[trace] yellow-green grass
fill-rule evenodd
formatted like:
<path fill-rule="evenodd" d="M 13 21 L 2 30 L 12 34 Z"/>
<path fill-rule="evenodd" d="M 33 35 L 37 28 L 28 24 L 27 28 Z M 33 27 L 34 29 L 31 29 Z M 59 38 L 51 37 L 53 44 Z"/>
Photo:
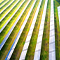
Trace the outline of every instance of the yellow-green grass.
<path fill-rule="evenodd" d="M 25 7 L 27 3 L 26 1 L 19 9 L 17 12 L 7 25 L 4 29 L 0 34 L 0 44 L 2 42 L 5 37 L 8 33 L 11 28 L 14 24 L 17 19 L 21 13 L 22 11 Z M 18 5 L 20 5 L 22 1 L 20 2 L 19 3 Z M 12 12 L 11 11 L 11 13 L 12 13 Z"/>
<path fill-rule="evenodd" d="M 49 40 L 50 28 L 50 15 L 51 11 L 50 13 L 51 7 L 51 0 L 48 0 L 48 3 L 47 8 L 45 21 L 44 25 L 44 29 L 42 41 L 42 43 L 41 54 L 41 58 L 39 59 L 44 60 L 49 60 Z"/>
<path fill-rule="evenodd" d="M 60 6 L 59 2 L 57 1 L 59 0 L 55 0 L 54 3 L 54 15 L 55 27 L 55 39 L 56 51 L 56 60 L 59 60 L 60 58 L 60 31 L 59 22 L 58 11 L 57 7 Z"/>
<path fill-rule="evenodd" d="M 11 17 L 19 7 L 24 0 L 20 0 L 18 3 L 7 15 L 0 23 L 0 30 L 5 24 Z M 6 12 L 5 11 L 5 13 L 6 13 Z M 4 14 L 4 13 L 3 12 L 3 14 Z"/>
<path fill-rule="evenodd" d="M 3 14 L 0 14 L 0 19 L 2 19 L 7 12 L 9 12 L 10 9 L 15 5 L 18 0 L 15 0 L 6 10 L 1 13 Z M 11 14 L 11 16 L 12 16 L 12 15 Z"/>
<path fill-rule="evenodd" d="M 23 23 L 22 22 L 23 22 L 21 17 L 21 21 L 19 19 L 20 23 L 19 22 L 17 23 L 16 28 L 15 27 L 8 39 L 0 52 L 0 60 L 4 60 L 6 57 L 14 41 L 19 31 L 18 32 L 14 30 L 17 30 L 17 27 L 19 30 L 19 26 L 20 28 Z M 28 0 L 26 0 L 22 7 L 21 6 L 21 10 L 24 6 L 25 8 L 25 6 L 28 2 Z M 30 9 L 30 7 L 27 7 L 27 11 L 28 13 Z M 26 19 L 23 17 L 22 15 L 23 19 Z M 24 13 L 25 15 L 26 13 L 27 12 Z"/>
<path fill-rule="evenodd" d="M 4 1 L 2 0 L 0 0 L 0 3 Z"/>
<path fill-rule="evenodd" d="M 42 0 L 42 3 L 40 4 L 42 4 L 39 11 L 35 25 L 32 35 L 29 46 L 27 53 L 26 58 L 25 60 L 33 60 L 34 58 L 35 49 L 36 47 L 37 39 L 39 31 L 41 20 L 44 8 L 44 6 L 45 0 Z"/>
<path fill-rule="evenodd" d="M 13 0 L 9 0 L 9 2 L 5 4 L 1 9 L 0 7 L 0 11 L 1 13 L 3 9 L 4 10 Z"/>
<path fill-rule="evenodd" d="M 24 29 L 23 30 L 23 31 L 20 38 L 19 39 L 19 40 L 13 53 L 11 59 L 11 60 L 15 59 L 13 60 L 18 60 L 22 51 L 26 38 L 30 29 L 30 27 L 32 23 L 34 17 L 38 6 L 40 0 L 37 0 L 33 9 L 29 17 Z"/>
<path fill-rule="evenodd" d="M 57 1 L 60 7 L 60 0 L 55 0 L 53 1 Z"/>
<path fill-rule="evenodd" d="M 0 8 L 1 7 L 9 0 L 5 0 L 0 4 Z M 2 0 L 0 0 L 0 1 L 1 1 Z"/>
<path fill-rule="evenodd" d="M 18 22 L 16 26 L 12 32 L 4 46 L 0 52 L 0 58 L 1 60 L 6 58 L 3 57 L 7 57 L 6 56 L 8 53 L 16 37 L 24 21 L 32 5 L 34 1 L 35 0 L 32 0 L 26 9 L 21 17 L 21 18 Z M 25 2 L 25 3 L 29 3 L 27 2 L 29 1 Z M 7 47 L 7 45 L 8 45 L 8 46 Z"/>

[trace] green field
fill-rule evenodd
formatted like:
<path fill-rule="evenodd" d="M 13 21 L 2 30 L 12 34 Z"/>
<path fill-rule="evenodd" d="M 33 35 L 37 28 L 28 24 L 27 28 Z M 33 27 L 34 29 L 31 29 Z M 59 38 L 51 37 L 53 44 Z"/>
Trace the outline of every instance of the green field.
<path fill-rule="evenodd" d="M 18 33 L 22 26 L 31 8 L 35 0 L 30 0 L 32 1 L 28 0 L 23 1 L 25 0 L 13 0 L 15 1 L 11 0 L 7 1 L 9 0 L 2 0 L 0 1 L 0 5 L 1 9 L 0 7 L 0 12 L 2 12 L 0 15 L 0 21 L 3 17 L 3 19 L 0 23 L 0 31 L 6 23 L 7 23 L 7 24 L 0 34 L 0 44 L 2 43 L 9 32 L 12 28 L 15 23 L 16 23 L 16 24 L 5 43 L 0 51 L 0 60 L 5 60 L 5 59 L 11 48 L 18 34 Z M 28 36 L 29 31 L 34 18 L 35 14 L 37 10 L 37 8 L 39 5 L 40 0 L 36 0 L 35 4 L 30 14 L 26 24 L 21 34 L 21 37 L 20 35 L 17 43 L 12 54 L 10 58 L 10 60 L 19 60 L 20 57 L 25 43 L 26 39 Z M 51 6 L 51 0 L 48 0 L 47 5 L 45 18 L 44 27 L 42 39 L 41 51 L 40 56 L 40 58 L 38 59 L 43 60 L 49 60 L 49 41 L 50 35 L 49 37 L 50 31 L 50 20 Z M 25 59 L 22 60 L 34 60 L 34 56 L 36 47 L 37 41 L 38 36 L 41 22 L 44 9 L 44 7 L 46 0 L 42 0 L 39 10 L 35 24 L 32 34 L 29 45 L 27 51 L 25 58 Z M 60 29 L 59 22 L 58 11 L 57 7 L 60 6 L 60 2 L 59 0 L 55 0 L 53 1 L 54 3 L 54 20 L 55 34 L 55 49 L 56 57 L 55 55 L 56 60 L 60 60 Z M 24 9 L 25 7 L 27 8 L 25 10 Z M 12 9 L 10 12 L 11 7 Z M 19 19 L 20 14 L 21 16 Z M 12 3 L 12 4 L 9 3 L 13 2 Z M 7 5 L 11 4 L 10 5 L 10 6 Z M 18 20 L 17 24 L 16 22 Z M 1 44 L 0 47 L 1 49 Z M 29 5 L 28 3 L 29 1 Z M 27 5 L 27 7 L 25 6 Z M 17 13 L 16 11 L 17 9 Z M 24 11 L 25 12 L 22 11 L 24 10 Z M 23 12 L 23 14 L 21 13 Z M 14 17 L 13 15 L 14 13 Z M 10 22 L 9 20 L 10 18 Z M 7 4 L 4 4 L 5 3 Z"/>
<path fill-rule="evenodd" d="M 2 1 L 4 0 L 0 0 L 0 4 Z"/>
<path fill-rule="evenodd" d="M 9 1 L 7 0 L 3 0 L 5 1 L 1 0 L 0 1 L 0 7 L 4 6 L 5 3 Z"/>

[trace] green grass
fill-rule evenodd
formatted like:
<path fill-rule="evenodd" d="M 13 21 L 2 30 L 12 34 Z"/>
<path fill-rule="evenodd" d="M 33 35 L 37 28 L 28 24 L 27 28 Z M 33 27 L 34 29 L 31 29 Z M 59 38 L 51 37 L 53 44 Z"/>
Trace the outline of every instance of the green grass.
<path fill-rule="evenodd" d="M 48 3 L 47 8 L 45 21 L 44 25 L 44 29 L 42 42 L 41 54 L 41 58 L 39 59 L 44 60 L 49 60 L 49 35 L 50 31 L 49 33 L 50 29 L 50 12 L 51 4 L 51 0 L 48 0 Z"/>
<path fill-rule="evenodd" d="M 21 27 L 29 11 L 34 1 L 34 0 L 28 5 L 28 7 L 27 8 L 21 17 L 21 18 L 14 29 L 6 42 L 4 46 L 0 52 L 0 59 L 3 60 L 5 59 L 13 43 Z M 26 5 L 28 2 L 28 0 L 26 0 L 24 4 L 22 5 L 21 9 L 26 6 Z M 26 14 L 26 12 L 27 12 L 27 13 Z"/>
<path fill-rule="evenodd" d="M 0 44 L 2 42 L 5 37 L 8 33 L 11 28 L 12 27 L 19 16 L 26 5 L 26 3 L 24 3 L 19 9 L 12 19 L 10 21 L 5 28 L 0 34 Z M 20 1 L 16 7 L 20 5 L 21 5 L 22 1 L 22 0 L 21 1 L 21 3 Z M 24 7 L 24 5 L 25 5 L 25 6 Z M 12 13 L 12 12 L 11 11 L 11 13 Z"/>
<path fill-rule="evenodd" d="M 5 3 L 9 0 L 4 0 L 4 1 L 0 3 L 0 7 L 4 5 L 4 3 Z M 3 0 L 0 0 L 1 1 Z"/>
<path fill-rule="evenodd" d="M 2 1 L 4 0 L 0 0 L 0 4 Z"/>
<path fill-rule="evenodd" d="M 11 58 L 11 60 L 15 59 L 18 60 L 22 51 L 26 38 L 29 31 L 31 25 L 36 11 L 38 6 L 39 0 L 36 1 L 38 2 L 36 2 L 34 7 L 30 15 L 30 17 L 29 17 L 24 29 L 18 42 L 15 49 Z M 18 54 L 18 55 L 17 56 L 17 54 Z"/>
<path fill-rule="evenodd" d="M 42 0 L 42 4 L 39 11 L 35 25 L 32 35 L 29 46 L 27 53 L 26 58 L 25 60 L 33 60 L 34 58 L 35 49 L 36 47 L 37 39 L 39 31 L 41 20 L 43 12 L 45 0 Z"/>
<path fill-rule="evenodd" d="M 10 20 L 10 18 L 14 13 L 16 10 L 17 8 L 18 10 L 18 8 L 21 4 L 23 1 L 24 0 L 20 0 L 18 4 L 10 11 L 7 15 L 0 23 L 0 29 L 3 27 L 8 20 L 9 18 Z M 2 16 L 4 14 L 3 12 Z M 6 12 L 5 11 L 5 13 L 6 13 Z"/>
<path fill-rule="evenodd" d="M 1 9 L 0 7 L 0 12 L 6 8 L 13 0 L 9 0 L 9 2 L 5 4 Z"/>
<path fill-rule="evenodd" d="M 7 40 L 5 44 L 0 52 L 0 60 L 4 60 L 6 57 L 15 39 L 22 25 L 25 20 L 25 19 L 29 12 L 31 7 L 32 7 L 32 3 L 33 4 L 35 0 L 31 0 L 31 2 L 29 4 L 21 17 L 15 27 Z M 18 60 L 20 57 L 23 47 L 25 43 L 25 41 L 27 37 L 28 33 L 30 29 L 31 24 L 32 24 L 33 19 L 35 15 L 35 13 L 36 11 L 40 0 L 36 0 L 38 1 L 36 2 L 34 7 L 30 15 L 23 31 L 21 35 L 14 51 L 10 60 Z M 50 25 L 50 14 L 51 4 L 51 0 L 48 0 L 48 3 L 46 15 L 44 26 L 44 30 L 43 34 L 42 45 L 41 51 L 40 60 L 49 60 L 49 39 Z M 42 16 L 44 7 L 44 4 L 46 0 L 42 0 L 42 4 L 39 11 L 36 22 L 34 28 L 31 39 L 30 38 L 30 42 L 27 53 L 25 60 L 33 60 L 34 59 L 34 55 L 36 46 L 37 40 L 38 35 L 41 21 Z M 60 1 L 56 0 L 54 0 L 54 17 L 55 31 L 55 39 L 56 53 L 56 60 L 60 60 L 60 28 L 59 23 L 58 12 L 57 7 L 60 6 Z M 13 17 L 4 29 L 0 34 L 0 45 L 1 43 L 5 37 L 8 33 L 11 28 L 14 24 L 18 17 L 21 13 L 22 11 L 25 7 L 29 0 L 26 0 L 23 4 L 19 9 L 15 15 Z M 16 6 L 11 10 L 3 20 L 4 21 L 0 22 L 0 30 L 8 20 L 14 13 L 18 8 L 24 0 L 20 0 Z M 5 15 L 7 11 L 9 11 L 18 0 L 16 0 L 1 14 L 0 15 L 0 19 Z M 1 9 L 0 7 L 0 11 L 1 11 L 5 8 L 8 6 L 6 5 L 8 5 L 14 0 L 10 0 L 9 2 L 5 4 Z M 4 0 L 4 2 L 2 2 L 0 6 L 5 2 L 8 0 Z M 3 0 L 0 1 L 1 2 Z"/>
<path fill-rule="evenodd" d="M 2 19 L 7 12 L 9 12 L 10 9 L 15 5 L 18 0 L 15 0 L 6 10 L 1 13 L 3 14 L 0 14 L 0 19 Z M 12 15 L 11 14 L 11 16 L 12 16 Z"/>
<path fill-rule="evenodd" d="M 0 23 L 0 30 L 10 18 L 14 13 L 16 10 L 17 9 L 18 9 L 21 4 L 23 1 L 24 0 L 20 0 L 18 4 L 10 11 L 7 15 Z M 4 14 L 3 12 L 2 16 Z M 5 11 L 5 13 L 6 13 L 6 12 Z"/>
<path fill-rule="evenodd" d="M 57 2 L 58 2 L 58 3 L 60 7 L 60 0 L 53 0 Z"/>
<path fill-rule="evenodd" d="M 58 11 L 57 7 L 60 6 L 59 2 L 60 4 L 60 2 L 57 1 L 59 0 L 55 0 L 54 3 L 54 13 L 55 17 L 54 15 L 55 25 L 55 39 L 56 51 L 56 60 L 59 60 L 60 58 L 60 31 L 59 22 Z"/>

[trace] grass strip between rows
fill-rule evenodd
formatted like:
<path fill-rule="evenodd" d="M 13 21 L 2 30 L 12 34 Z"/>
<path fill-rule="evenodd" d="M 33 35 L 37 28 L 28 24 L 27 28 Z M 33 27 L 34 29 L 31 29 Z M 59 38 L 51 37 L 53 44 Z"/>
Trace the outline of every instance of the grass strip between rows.
<path fill-rule="evenodd" d="M 7 12 L 9 12 L 10 9 L 15 5 L 18 0 L 15 0 L 6 10 L 5 8 L 5 12 L 4 10 L 0 16 L 0 19 L 2 19 Z"/>
<path fill-rule="evenodd" d="M 13 17 L 4 29 L 0 34 L 0 44 L 2 42 L 5 37 L 8 33 L 11 28 L 14 24 L 18 17 L 21 13 L 24 8 L 23 6 L 25 5 L 22 5 Z M 16 8 L 17 7 L 20 6 L 22 2 L 22 0 L 17 4 Z M 13 9 L 11 13 L 14 11 Z M 15 8 L 15 10 L 16 10 L 16 9 Z M 10 16 L 11 16 L 11 15 L 10 14 Z"/>
<path fill-rule="evenodd" d="M 7 0 L 5 0 L 0 3 L 0 8 L 7 2 L 9 1 Z M 0 1 L 1 1 L 2 0 L 0 0 Z"/>
<path fill-rule="evenodd" d="M 13 3 L 13 0 L 9 0 L 9 2 L 5 4 L 1 9 L 0 7 L 0 11 L 1 13 L 3 9 L 4 10 L 12 1 Z"/>
<path fill-rule="evenodd" d="M 21 18 L 18 22 L 16 26 L 9 37 L 5 44 L 0 52 L 0 59 L 3 60 L 5 59 L 13 43 L 20 29 L 22 25 L 24 20 L 25 20 L 26 15 L 24 14 L 28 14 L 29 11 L 31 7 L 31 6 L 32 5 L 28 6 L 26 11 L 25 11 L 21 17 Z M 21 7 L 21 9 L 26 6 L 26 5 L 28 2 L 28 0 L 26 0 Z M 30 3 L 31 4 L 34 2 Z M 24 18 L 22 17 L 25 16 Z"/>
<path fill-rule="evenodd" d="M 37 18 L 34 29 L 32 35 L 30 42 L 30 43 L 26 57 L 26 59 L 24 60 L 33 60 L 34 58 L 35 49 L 36 47 L 37 39 L 39 31 L 41 20 L 43 12 L 44 6 L 45 1 L 43 0 L 42 1 L 39 12 Z"/>
<path fill-rule="evenodd" d="M 55 0 L 54 3 L 54 16 L 55 28 L 55 39 L 56 51 L 56 60 L 59 60 L 60 58 L 60 31 L 59 22 L 58 11 L 57 7 L 60 5 L 58 1 L 57 3 L 58 0 Z"/>
<path fill-rule="evenodd" d="M 9 12 L 6 16 L 0 23 L 0 30 L 5 24 L 11 17 L 19 7 L 23 1 L 24 0 L 20 0 L 16 6 Z M 6 12 L 5 11 L 5 13 L 6 13 Z M 4 14 L 4 13 L 3 12 L 3 14 Z"/>
<path fill-rule="evenodd" d="M 36 11 L 38 6 L 39 0 L 37 0 L 34 6 L 29 18 L 28 19 L 28 20 L 22 33 L 16 47 L 12 55 L 11 60 L 16 59 L 14 60 L 18 60 L 20 57 L 20 55 L 22 51 L 26 38 L 29 31 L 31 25 Z"/>
<path fill-rule="evenodd" d="M 5 0 L 0 0 L 0 5 L 3 1 Z"/>
<path fill-rule="evenodd" d="M 49 39 L 50 27 L 50 14 L 51 4 L 51 0 L 48 0 L 48 3 L 47 8 L 45 21 L 44 26 L 44 30 L 43 34 L 42 45 L 41 54 L 41 58 L 39 59 L 44 60 L 49 60 Z"/>

